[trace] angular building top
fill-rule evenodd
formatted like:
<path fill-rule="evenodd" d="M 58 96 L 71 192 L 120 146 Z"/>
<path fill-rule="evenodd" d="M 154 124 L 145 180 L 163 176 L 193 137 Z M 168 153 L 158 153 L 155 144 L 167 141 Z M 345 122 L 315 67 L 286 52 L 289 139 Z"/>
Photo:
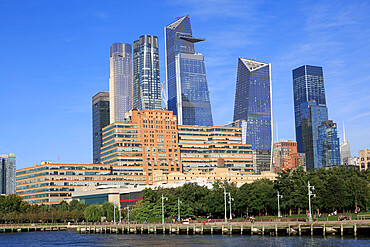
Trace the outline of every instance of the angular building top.
<path fill-rule="evenodd" d="M 205 40 L 193 37 L 192 32 L 189 15 L 185 15 L 166 27 L 165 26 L 166 49 L 166 78 L 168 90 L 168 100 L 167 104 L 168 110 L 172 111 L 178 118 L 179 125 L 189 125 L 212 126 L 213 122 L 206 73 L 203 55 L 195 54 L 194 43 Z"/>

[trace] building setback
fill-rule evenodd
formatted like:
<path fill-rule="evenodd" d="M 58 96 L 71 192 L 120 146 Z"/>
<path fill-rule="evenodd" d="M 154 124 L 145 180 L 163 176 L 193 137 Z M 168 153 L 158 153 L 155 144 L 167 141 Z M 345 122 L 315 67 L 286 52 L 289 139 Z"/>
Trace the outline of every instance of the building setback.
<path fill-rule="evenodd" d="M 31 204 L 57 204 L 64 200 L 71 199 L 71 194 L 75 189 L 75 188 L 80 186 L 105 185 L 124 185 L 125 183 L 121 175 L 119 175 L 119 171 L 114 171 L 110 165 L 94 164 L 55 164 L 48 161 L 43 161 L 41 165 L 37 165 L 22 169 L 16 171 L 16 193 L 24 198 L 25 201 Z"/>
<path fill-rule="evenodd" d="M 195 53 L 194 43 L 204 41 L 204 39 L 196 38 L 192 36 L 192 32 L 189 15 L 185 15 L 169 25 L 165 27 L 166 63 L 166 79 L 168 87 L 168 99 L 167 108 L 176 115 L 179 125 L 189 125 L 212 126 L 213 123 L 210 100 L 204 60 L 203 56 Z"/>
<path fill-rule="evenodd" d="M 0 194 L 8 195 L 9 194 L 14 194 L 15 192 L 15 188 L 16 180 L 15 176 L 16 168 L 16 158 L 14 154 L 9 154 L 7 155 L 0 155 Z"/>
<path fill-rule="evenodd" d="M 274 142 L 273 149 L 273 161 L 272 172 L 277 173 L 279 173 L 285 170 L 291 170 L 297 168 L 301 166 L 305 168 L 306 164 L 305 163 L 305 154 L 303 153 L 297 153 L 297 143 L 293 141 L 289 140 L 290 141 L 282 141 Z"/>
<path fill-rule="evenodd" d="M 234 121 L 241 120 L 245 120 L 246 124 L 246 143 L 251 144 L 254 154 L 254 166 L 255 172 L 259 173 L 262 171 L 270 171 L 271 165 L 272 131 L 272 113 L 271 90 L 271 75 L 270 64 L 256 61 L 251 59 L 238 58 L 238 67 L 234 110 Z"/>
<path fill-rule="evenodd" d="M 138 40 L 134 42 L 134 72 L 133 95 L 133 107 L 142 110 L 161 110 L 161 87 L 160 80 L 159 59 L 158 38 L 155 36 L 147 35 L 143 35 Z"/>
<path fill-rule="evenodd" d="M 96 164 L 100 163 L 100 151 L 102 144 L 102 128 L 110 124 L 109 107 L 109 92 L 100 92 L 94 96 L 93 95 L 92 102 L 92 119 L 93 141 L 93 163 Z"/>
<path fill-rule="evenodd" d="M 215 126 L 211 127 L 193 126 L 178 126 L 176 117 L 171 111 L 159 110 L 149 110 L 140 111 L 133 109 L 127 117 L 127 123 L 114 123 L 104 128 L 103 133 L 102 163 L 111 165 L 115 169 L 120 168 L 127 184 L 148 185 L 153 185 L 153 170 L 160 170 L 165 173 L 189 171 L 191 170 L 210 171 L 221 162 L 227 167 L 233 170 L 245 173 L 252 173 L 253 166 L 252 161 L 252 151 L 250 145 L 242 144 L 241 139 L 242 139 L 241 128 L 233 127 L 221 127 Z"/>
<path fill-rule="evenodd" d="M 109 84 L 110 106 L 110 123 L 117 122 L 124 122 L 125 118 L 125 113 L 131 110 L 133 105 L 132 72 L 132 47 L 130 44 L 118 43 L 114 43 L 110 48 L 110 73 Z"/>
<path fill-rule="evenodd" d="M 293 70 L 293 87 L 294 103 L 295 123 L 296 135 L 297 147 L 297 151 L 300 153 L 304 152 L 303 148 L 301 120 L 301 104 L 307 102 L 311 101 L 315 101 L 319 105 L 326 106 L 325 90 L 324 86 L 323 73 L 322 67 L 316 66 L 307 65 L 303 65 Z M 327 118 L 322 121 L 328 120 Z"/>

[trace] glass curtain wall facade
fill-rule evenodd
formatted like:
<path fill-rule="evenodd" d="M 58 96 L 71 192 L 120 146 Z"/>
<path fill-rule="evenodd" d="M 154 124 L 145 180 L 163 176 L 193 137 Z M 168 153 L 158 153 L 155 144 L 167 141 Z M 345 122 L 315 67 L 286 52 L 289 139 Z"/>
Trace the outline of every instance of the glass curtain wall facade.
<path fill-rule="evenodd" d="M 314 100 L 319 105 L 326 106 L 326 102 L 324 84 L 322 67 L 316 66 L 307 65 L 303 65 L 293 70 L 293 86 L 294 102 L 295 122 L 296 134 L 297 148 L 299 153 L 303 152 L 302 134 L 301 119 L 301 105 L 302 103 Z"/>
<path fill-rule="evenodd" d="M 114 43 L 110 48 L 110 75 L 109 82 L 110 104 L 110 123 L 117 122 L 125 122 L 125 113 L 131 111 L 133 104 L 132 71 L 132 47 L 130 44 L 118 43 Z"/>
<path fill-rule="evenodd" d="M 318 152 L 321 156 L 318 161 L 318 168 L 325 167 L 336 166 L 341 164 L 339 140 L 338 136 L 337 125 L 331 119 L 322 123 L 318 128 Z"/>
<path fill-rule="evenodd" d="M 93 130 L 93 163 L 96 164 L 101 163 L 100 156 L 100 151 L 102 144 L 102 128 L 110 124 L 109 109 L 109 92 L 100 92 L 92 98 L 92 116 L 93 120 L 92 124 Z"/>
<path fill-rule="evenodd" d="M 234 113 L 234 121 L 241 120 L 245 120 L 245 143 L 252 144 L 252 146 L 254 157 L 254 169 L 257 174 L 263 171 L 270 171 L 271 165 L 272 131 L 272 117 L 271 86 L 271 77 L 270 64 L 264 63 L 249 59 L 239 58 L 238 63 L 238 67 L 235 98 Z"/>
<path fill-rule="evenodd" d="M 301 104 L 301 125 L 302 145 L 303 151 L 306 155 L 306 166 L 307 170 L 310 170 L 319 167 L 319 160 L 321 156 L 317 149 L 318 143 L 318 136 L 319 138 L 318 127 L 323 123 L 321 122 L 327 121 L 328 117 L 328 112 L 327 107 L 322 105 L 317 105 L 316 101 L 310 101 Z"/>
<path fill-rule="evenodd" d="M 14 154 L 9 154 L 7 155 L 0 155 L 0 194 L 6 194 L 4 195 L 10 194 L 14 194 L 15 192 L 16 178 L 15 180 L 16 164 L 16 158 Z"/>
<path fill-rule="evenodd" d="M 212 126 L 213 123 L 210 100 L 206 75 L 204 60 L 203 56 L 199 54 L 195 54 L 194 43 L 204 41 L 204 39 L 196 38 L 192 36 L 192 32 L 189 15 L 187 15 L 165 27 L 166 49 L 166 79 L 168 87 L 168 100 L 167 104 L 168 110 L 172 111 L 177 117 L 179 125 L 189 125 Z"/>
<path fill-rule="evenodd" d="M 161 88 L 160 81 L 159 58 L 158 39 L 156 36 L 146 35 L 142 35 L 140 39 L 134 42 L 134 74 L 133 97 L 133 107 L 142 110 L 161 110 Z"/>

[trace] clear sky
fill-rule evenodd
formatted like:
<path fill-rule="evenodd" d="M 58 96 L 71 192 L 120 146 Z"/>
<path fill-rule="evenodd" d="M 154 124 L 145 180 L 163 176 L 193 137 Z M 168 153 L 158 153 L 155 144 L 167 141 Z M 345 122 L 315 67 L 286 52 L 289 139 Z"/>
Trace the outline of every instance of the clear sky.
<path fill-rule="evenodd" d="M 92 163 L 92 136 L 91 97 L 100 91 L 108 91 L 109 67 L 109 46 L 116 42 L 133 43 L 140 35 L 149 34 L 158 36 L 160 44 L 161 81 L 165 81 L 164 27 L 174 21 L 173 17 L 182 16 L 189 13 L 194 36 L 206 38 L 205 42 L 196 44 L 196 52 L 204 54 L 214 121 L 215 125 L 222 125 L 232 120 L 238 57 L 252 58 L 272 64 L 273 102 L 274 123 L 278 123 L 279 139 L 295 139 L 292 85 L 292 69 L 304 64 L 323 66 L 329 118 L 337 122 L 342 141 L 342 124 L 345 120 L 346 136 L 351 143 L 352 155 L 358 155 L 358 149 L 370 148 L 370 3 L 366 1 L 210 1 L 181 0 L 161 1 L 84 1 L 80 0 L 52 1 L 4 1 L 0 2 L 0 81 L 1 85 L 0 108 L 0 154 L 15 153 L 17 158 L 17 168 L 24 168 L 48 160 L 64 163 Z"/>

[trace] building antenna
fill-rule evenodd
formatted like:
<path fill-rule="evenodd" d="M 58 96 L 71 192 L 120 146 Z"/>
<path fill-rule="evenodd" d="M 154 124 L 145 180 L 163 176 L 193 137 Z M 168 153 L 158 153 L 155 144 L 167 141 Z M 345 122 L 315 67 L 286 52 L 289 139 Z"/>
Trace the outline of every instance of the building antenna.
<path fill-rule="evenodd" d="M 343 123 L 343 140 L 344 138 L 343 142 L 347 141 L 346 140 L 345 135 L 345 129 L 344 120 Z"/>

